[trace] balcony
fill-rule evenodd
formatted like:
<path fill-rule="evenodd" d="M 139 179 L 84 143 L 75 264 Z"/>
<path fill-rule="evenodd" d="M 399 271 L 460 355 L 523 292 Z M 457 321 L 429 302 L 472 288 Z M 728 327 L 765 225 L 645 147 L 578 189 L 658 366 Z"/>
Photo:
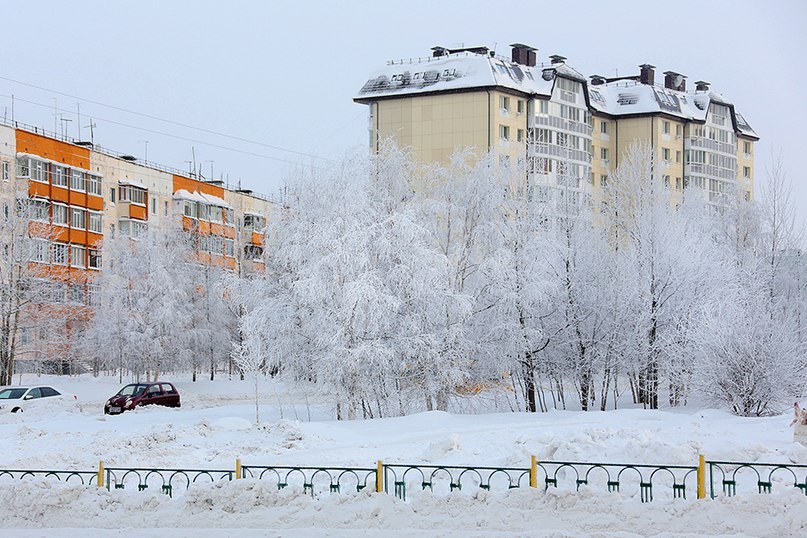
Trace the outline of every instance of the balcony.
<path fill-rule="evenodd" d="M 547 116 L 537 115 L 535 118 L 535 126 L 542 127 L 550 127 L 576 133 L 581 134 L 587 137 L 592 137 L 592 129 L 590 125 L 583 123 L 568 120 L 554 116 Z"/>

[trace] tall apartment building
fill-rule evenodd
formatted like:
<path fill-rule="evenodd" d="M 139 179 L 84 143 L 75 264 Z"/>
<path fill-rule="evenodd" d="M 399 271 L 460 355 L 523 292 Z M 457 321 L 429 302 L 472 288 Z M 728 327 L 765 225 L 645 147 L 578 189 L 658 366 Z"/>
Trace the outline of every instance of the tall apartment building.
<path fill-rule="evenodd" d="M 536 189 L 537 196 L 548 201 L 577 207 L 606 183 L 631 143 L 649 143 L 653 149 L 657 173 L 670 191 L 671 201 L 681 198 L 684 188 L 698 186 L 712 204 L 722 204 L 728 192 L 740 192 L 749 201 L 753 196 L 753 148 L 757 135 L 732 104 L 703 81 L 696 82 L 694 91 L 687 91 L 685 76 L 671 71 L 664 72 L 663 84 L 655 83 L 655 66 L 643 64 L 638 75 L 610 78 L 595 75 L 587 78 L 566 63 L 566 58 L 553 54 L 546 63 L 537 64 L 536 48 L 513 43 L 511 58 L 501 58 L 485 47 L 454 49 L 434 47 L 432 57 L 389 62 L 387 66 L 372 74 L 353 101 L 369 106 L 370 146 L 378 152 L 380 139 L 393 138 L 399 146 L 412 148 L 414 158 L 421 162 L 446 162 L 455 151 L 467 147 L 496 154 L 502 163 L 523 164 Z"/>
<path fill-rule="evenodd" d="M 199 262 L 246 274 L 263 270 L 263 229 L 278 205 L 269 199 L 246 190 L 227 188 L 222 181 L 203 180 L 186 173 L 113 152 L 88 143 L 69 139 L 16 123 L 0 124 L 0 206 L 7 208 L 21 198 L 28 197 L 32 208 L 29 217 L 36 236 L 29 265 L 34 275 L 49 283 L 48 311 L 69 310 L 73 314 L 65 317 L 68 324 L 87 319 L 91 315 L 96 286 L 92 281 L 104 268 L 103 239 L 116 236 L 137 237 L 149 230 L 160 233 L 179 225 L 192 234 Z M 38 336 L 22 333 L 21 350 Z M 26 312 L 36 316 L 37 307 Z"/>

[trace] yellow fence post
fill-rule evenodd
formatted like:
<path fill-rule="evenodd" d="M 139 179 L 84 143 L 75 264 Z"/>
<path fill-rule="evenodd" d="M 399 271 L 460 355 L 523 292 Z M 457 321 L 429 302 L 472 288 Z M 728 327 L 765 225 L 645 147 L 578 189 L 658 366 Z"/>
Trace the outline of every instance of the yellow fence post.
<path fill-rule="evenodd" d="M 104 465 L 103 460 L 99 461 L 99 465 L 97 475 L 97 486 L 103 488 L 105 485 L 105 474 Z"/>
<path fill-rule="evenodd" d="M 705 455 L 699 455 L 699 460 L 697 472 L 697 499 L 704 499 L 706 496 L 706 474 Z"/>
<path fill-rule="evenodd" d="M 376 479 L 376 492 L 380 493 L 384 491 L 383 467 L 383 463 L 382 460 L 377 460 Z"/>
<path fill-rule="evenodd" d="M 235 479 L 239 479 L 242 478 L 242 467 L 240 458 L 236 458 L 235 469 Z"/>
<path fill-rule="evenodd" d="M 530 470 L 529 479 L 529 486 L 532 488 L 537 488 L 537 460 L 536 456 L 532 455 L 531 458 Z"/>

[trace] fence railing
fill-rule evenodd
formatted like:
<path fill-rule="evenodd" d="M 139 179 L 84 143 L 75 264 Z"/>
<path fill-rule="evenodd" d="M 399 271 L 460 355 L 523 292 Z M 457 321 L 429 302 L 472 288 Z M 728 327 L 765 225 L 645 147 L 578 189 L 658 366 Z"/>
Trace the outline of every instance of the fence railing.
<path fill-rule="evenodd" d="M 632 496 L 638 492 L 641 502 L 651 502 L 658 496 L 670 499 L 694 497 L 700 499 L 749 493 L 768 494 L 794 486 L 807 495 L 807 465 L 796 464 L 708 461 L 701 455 L 696 465 L 663 465 L 628 463 L 602 463 L 559 461 L 540 461 L 533 456 L 528 467 L 463 466 L 385 463 L 379 460 L 374 467 L 244 465 L 237 459 L 234 469 L 206 469 L 127 467 L 105 467 L 101 461 L 97 470 L 46 470 L 0 469 L 0 481 L 33 478 L 54 478 L 64 482 L 118 489 L 130 489 L 158 491 L 171 496 L 196 484 L 248 479 L 273 481 L 278 490 L 289 488 L 311 495 L 345 494 L 369 490 L 388 493 L 406 501 L 407 493 L 427 490 L 439 493 L 481 490 L 505 490 L 517 488 L 555 488 L 575 491 L 585 487 Z"/>

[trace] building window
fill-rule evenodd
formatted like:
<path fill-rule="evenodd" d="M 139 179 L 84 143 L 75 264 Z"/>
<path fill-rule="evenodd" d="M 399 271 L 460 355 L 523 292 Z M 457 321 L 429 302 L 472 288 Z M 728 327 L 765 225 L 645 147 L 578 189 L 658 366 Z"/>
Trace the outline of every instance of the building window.
<path fill-rule="evenodd" d="M 86 229 L 86 210 L 81 208 L 72 207 L 70 208 L 71 218 L 71 227 L 79 229 Z"/>
<path fill-rule="evenodd" d="M 199 202 L 198 207 L 198 218 L 202 220 L 210 220 L 210 206 Z"/>
<path fill-rule="evenodd" d="M 53 264 L 58 265 L 68 265 L 68 259 L 69 245 L 61 243 L 53 243 L 51 246 L 51 260 Z"/>
<path fill-rule="evenodd" d="M 146 190 L 142 188 L 129 185 L 120 185 L 118 192 L 118 198 L 120 202 L 128 202 L 145 206 L 146 204 Z"/>
<path fill-rule="evenodd" d="M 52 168 L 52 184 L 55 186 L 63 187 L 67 188 L 69 184 L 69 170 L 63 166 L 53 165 Z"/>
<path fill-rule="evenodd" d="M 69 211 L 67 205 L 55 204 L 55 202 L 52 206 L 52 224 L 57 225 L 68 226 L 68 217 Z"/>
<path fill-rule="evenodd" d="M 745 155 L 750 155 L 752 151 L 751 143 L 747 141 L 745 141 L 744 144 L 744 151 Z"/>
<path fill-rule="evenodd" d="M 102 184 L 101 177 L 96 175 L 87 174 L 87 192 L 94 195 L 101 196 L 102 194 Z"/>
<path fill-rule="evenodd" d="M 48 241 L 43 239 L 38 239 L 34 238 L 36 239 L 32 239 L 32 244 L 31 255 L 30 259 L 34 262 L 45 263 L 49 263 L 49 250 L 50 246 Z"/>
<path fill-rule="evenodd" d="M 681 179 L 680 177 L 676 177 L 676 184 L 675 186 L 676 190 L 681 190 Z"/>
<path fill-rule="evenodd" d="M 600 123 L 600 132 L 603 134 L 608 134 L 608 122 L 604 120 L 603 119 Z"/>
<path fill-rule="evenodd" d="M 244 258 L 251 260 L 260 260 L 263 255 L 263 247 L 257 245 L 249 244 L 244 247 Z"/>
<path fill-rule="evenodd" d="M 545 100 L 540 100 L 539 103 L 539 113 L 544 114 L 548 114 L 549 102 Z"/>
<path fill-rule="evenodd" d="M 101 251 L 97 249 L 89 249 L 88 254 L 89 254 L 88 259 L 88 267 L 92 269 L 101 269 L 101 262 L 102 260 L 101 255 Z"/>
<path fill-rule="evenodd" d="M 522 114 L 524 113 L 524 101 L 522 100 L 517 100 L 517 114 L 521 115 Z"/>
<path fill-rule="evenodd" d="M 676 151 L 676 158 L 675 162 L 678 163 L 682 162 L 681 161 L 681 151 Z"/>
<path fill-rule="evenodd" d="M 86 266 L 86 262 L 85 258 L 86 254 L 86 249 L 84 246 L 76 245 L 70 245 L 70 266 L 78 268 L 83 268 Z"/>
<path fill-rule="evenodd" d="M 5 181 L 9 181 L 10 177 L 10 168 L 9 163 L 4 161 L 2 164 L 2 180 Z"/>
<path fill-rule="evenodd" d="M 147 223 L 141 221 L 125 219 L 121 219 L 118 223 L 118 229 L 121 236 L 126 236 L 136 238 L 143 236 L 147 230 Z"/>
<path fill-rule="evenodd" d="M 113 186 L 111 189 L 110 187 L 110 202 L 114 204 L 116 201 L 116 190 Z"/>
<path fill-rule="evenodd" d="M 510 98 L 506 96 L 500 96 L 500 108 L 502 112 L 509 113 L 510 111 Z"/>
<path fill-rule="evenodd" d="M 26 157 L 17 157 L 17 178 L 30 178 L 30 158 Z"/>
<path fill-rule="evenodd" d="M 665 162 L 669 163 L 670 159 L 670 149 L 668 148 L 662 148 L 662 158 Z"/>
<path fill-rule="evenodd" d="M 102 233 L 102 214 L 95 212 L 89 212 L 89 225 L 88 230 L 97 233 Z"/>
<path fill-rule="evenodd" d="M 223 208 L 215 206 L 210 206 L 209 215 L 209 221 L 216 223 L 223 223 Z"/>
<path fill-rule="evenodd" d="M 83 192 L 86 191 L 86 181 L 84 172 L 77 170 L 72 170 L 70 178 L 70 188 L 71 190 Z"/>
<path fill-rule="evenodd" d="M 70 285 L 69 292 L 69 300 L 74 303 L 81 304 L 85 304 L 86 300 L 85 293 L 85 289 L 83 285 L 78 284 Z"/>
<path fill-rule="evenodd" d="M 151 213 L 152 215 L 156 215 L 157 211 L 157 201 L 156 197 L 151 197 Z"/>
<path fill-rule="evenodd" d="M 164 202 L 163 210 L 163 214 L 164 216 L 168 216 L 169 205 L 167 201 Z"/>
<path fill-rule="evenodd" d="M 681 132 L 682 128 L 681 125 L 676 125 L 676 138 L 679 139 L 680 139 L 682 134 Z"/>
<path fill-rule="evenodd" d="M 263 227 L 263 219 L 261 216 L 249 214 L 244 214 L 244 229 L 251 230 L 261 230 Z"/>
<path fill-rule="evenodd" d="M 183 207 L 183 215 L 190 218 L 197 219 L 197 203 L 195 202 L 185 200 Z"/>
<path fill-rule="evenodd" d="M 609 152 L 607 148 L 601 148 L 601 159 L 607 161 L 609 158 Z"/>
<path fill-rule="evenodd" d="M 668 121 L 663 121 L 662 124 L 662 133 L 665 134 L 670 134 L 670 122 Z"/>
<path fill-rule="evenodd" d="M 600 178 L 600 186 L 602 187 L 607 186 L 608 180 L 608 175 L 601 175 Z"/>
<path fill-rule="evenodd" d="M 524 130 L 522 129 L 518 129 L 517 132 L 517 142 L 522 142 L 524 137 Z"/>
<path fill-rule="evenodd" d="M 97 285 L 89 284 L 87 287 L 87 304 L 91 306 L 96 306 L 100 305 L 100 287 Z"/>
<path fill-rule="evenodd" d="M 28 206 L 30 209 L 30 219 L 36 221 L 47 223 L 50 221 L 50 213 L 49 209 L 50 205 L 47 200 L 39 199 L 32 199 L 28 202 Z"/>
<path fill-rule="evenodd" d="M 743 177 L 746 178 L 750 178 L 751 176 L 751 171 L 750 167 L 746 166 L 744 166 L 743 169 Z"/>
<path fill-rule="evenodd" d="M 501 140 L 508 141 L 510 138 L 510 126 L 500 125 L 499 133 L 500 137 Z"/>
<path fill-rule="evenodd" d="M 234 257 L 235 248 L 234 244 L 234 240 L 230 239 L 225 239 L 224 242 L 225 251 L 225 255 L 230 257 Z"/>
<path fill-rule="evenodd" d="M 669 188 L 670 186 L 670 176 L 668 175 L 663 175 L 662 180 L 663 178 L 663 184 L 665 188 Z"/>

